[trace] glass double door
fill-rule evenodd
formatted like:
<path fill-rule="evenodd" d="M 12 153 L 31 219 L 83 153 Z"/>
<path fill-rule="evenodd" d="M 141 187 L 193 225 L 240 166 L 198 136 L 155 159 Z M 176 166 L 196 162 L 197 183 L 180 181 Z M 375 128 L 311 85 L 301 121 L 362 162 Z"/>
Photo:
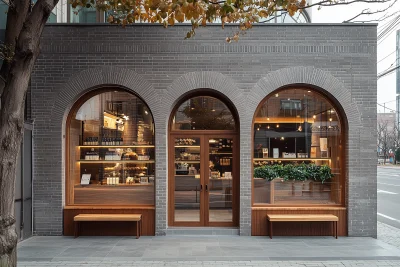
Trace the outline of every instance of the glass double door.
<path fill-rule="evenodd" d="M 169 189 L 170 195 L 170 215 L 169 219 L 170 225 L 179 226 L 232 226 L 237 225 L 236 205 L 235 192 L 237 190 L 235 181 L 238 170 L 234 167 L 238 165 L 235 156 L 236 143 L 234 135 L 175 135 L 171 136 L 170 161 L 170 185 Z"/>

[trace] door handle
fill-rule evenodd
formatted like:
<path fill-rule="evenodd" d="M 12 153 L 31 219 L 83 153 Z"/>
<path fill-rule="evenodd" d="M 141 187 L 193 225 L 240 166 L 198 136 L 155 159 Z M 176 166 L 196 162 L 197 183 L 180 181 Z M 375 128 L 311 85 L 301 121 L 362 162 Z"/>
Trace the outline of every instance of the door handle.
<path fill-rule="evenodd" d="M 206 192 L 208 192 L 208 184 L 206 184 L 205 187 Z"/>
<path fill-rule="evenodd" d="M 200 185 L 200 193 L 202 190 L 202 185 Z"/>

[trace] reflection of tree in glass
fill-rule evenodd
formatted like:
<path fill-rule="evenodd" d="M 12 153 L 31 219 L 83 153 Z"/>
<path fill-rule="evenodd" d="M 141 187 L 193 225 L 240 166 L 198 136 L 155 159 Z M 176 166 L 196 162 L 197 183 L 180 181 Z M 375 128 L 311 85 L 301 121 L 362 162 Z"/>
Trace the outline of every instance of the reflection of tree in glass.
<path fill-rule="evenodd" d="M 234 121 L 231 113 L 229 110 L 223 109 L 217 110 L 207 106 L 203 106 L 201 99 L 191 99 L 191 105 L 187 106 L 180 111 L 182 113 L 188 118 L 190 118 L 192 129 L 201 130 L 213 129 L 211 130 L 229 130 L 234 129 Z M 188 125 L 182 124 L 180 129 L 187 129 Z"/>

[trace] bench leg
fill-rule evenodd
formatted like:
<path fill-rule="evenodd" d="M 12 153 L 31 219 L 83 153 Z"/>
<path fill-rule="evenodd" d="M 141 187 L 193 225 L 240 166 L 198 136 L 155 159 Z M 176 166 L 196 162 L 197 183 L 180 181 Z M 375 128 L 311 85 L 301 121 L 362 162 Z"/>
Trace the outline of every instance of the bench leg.
<path fill-rule="evenodd" d="M 336 240 L 338 237 L 338 221 L 335 221 L 336 229 Z"/>
<path fill-rule="evenodd" d="M 79 223 L 80 222 L 76 221 L 74 223 L 74 238 L 77 238 L 79 234 Z"/>
<path fill-rule="evenodd" d="M 140 226 L 140 236 L 142 236 L 142 222 L 140 219 L 139 224 L 140 222 L 139 228 Z"/>
<path fill-rule="evenodd" d="M 269 221 L 268 219 L 269 227 L 269 235 L 271 240 L 272 238 L 273 233 L 272 230 L 273 232 L 272 227 L 272 221 Z"/>
<path fill-rule="evenodd" d="M 136 221 L 136 239 L 139 239 L 140 234 L 139 231 L 139 221 Z"/>

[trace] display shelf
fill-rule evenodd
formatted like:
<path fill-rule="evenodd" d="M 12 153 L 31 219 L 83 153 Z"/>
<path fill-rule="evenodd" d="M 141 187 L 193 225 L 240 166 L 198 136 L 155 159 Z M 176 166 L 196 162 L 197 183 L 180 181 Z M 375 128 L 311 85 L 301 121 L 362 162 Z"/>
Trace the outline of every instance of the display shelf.
<path fill-rule="evenodd" d="M 123 130 L 115 128 L 107 127 L 108 126 L 103 126 L 103 129 L 116 131 L 123 132 Z"/>
<path fill-rule="evenodd" d="M 200 145 L 176 145 L 173 147 L 178 148 L 200 148 Z"/>
<path fill-rule="evenodd" d="M 200 160 L 175 160 L 175 163 L 200 163 Z"/>
<path fill-rule="evenodd" d="M 79 160 L 76 162 L 83 163 L 131 163 L 142 164 L 151 163 L 155 163 L 155 160 Z"/>
<path fill-rule="evenodd" d="M 153 148 L 156 146 L 152 145 L 84 145 L 80 146 L 76 146 L 79 148 Z"/>
<path fill-rule="evenodd" d="M 95 184 L 83 185 L 77 184 L 74 186 L 76 189 L 85 188 L 96 188 L 100 189 L 104 188 L 105 189 L 109 188 L 122 187 L 127 187 L 144 186 L 154 186 L 154 183 L 138 183 L 134 184 L 126 184 L 108 185 L 101 185 Z"/>
<path fill-rule="evenodd" d="M 254 158 L 253 161 L 329 161 L 332 159 L 330 158 Z"/>

